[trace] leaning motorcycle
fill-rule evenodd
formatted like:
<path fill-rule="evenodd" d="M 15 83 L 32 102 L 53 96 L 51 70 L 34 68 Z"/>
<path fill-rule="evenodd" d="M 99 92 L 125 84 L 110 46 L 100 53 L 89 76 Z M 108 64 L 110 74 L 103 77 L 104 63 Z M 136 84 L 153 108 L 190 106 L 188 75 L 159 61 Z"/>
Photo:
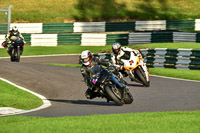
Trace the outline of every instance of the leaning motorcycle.
<path fill-rule="evenodd" d="M 128 56 L 121 57 L 121 61 L 123 62 L 124 68 L 132 81 L 135 81 L 143 84 L 144 86 L 149 87 L 150 85 L 149 73 L 147 68 L 146 63 L 142 62 L 144 61 L 140 59 L 137 55 L 137 54 L 131 51 L 132 52 L 128 52 Z"/>
<path fill-rule="evenodd" d="M 20 61 L 20 57 L 22 50 L 21 52 L 21 47 L 25 46 L 24 45 L 23 40 L 21 37 L 14 37 L 16 38 L 12 38 L 11 45 L 9 48 L 9 51 L 8 52 L 11 58 L 11 61 L 15 62 L 13 61 L 19 62 Z"/>
<path fill-rule="evenodd" d="M 109 67 L 106 69 L 104 68 L 100 65 L 94 65 L 91 69 L 91 70 L 93 74 L 91 78 L 93 83 L 93 87 L 95 90 L 95 92 L 98 92 L 102 98 L 106 98 L 108 102 L 110 101 L 114 101 L 117 105 L 121 106 L 125 103 L 126 104 L 131 104 L 133 101 L 133 97 L 131 93 L 130 93 L 128 88 L 125 84 L 121 83 L 120 82 L 118 77 L 111 72 L 114 70 L 109 68 Z"/>

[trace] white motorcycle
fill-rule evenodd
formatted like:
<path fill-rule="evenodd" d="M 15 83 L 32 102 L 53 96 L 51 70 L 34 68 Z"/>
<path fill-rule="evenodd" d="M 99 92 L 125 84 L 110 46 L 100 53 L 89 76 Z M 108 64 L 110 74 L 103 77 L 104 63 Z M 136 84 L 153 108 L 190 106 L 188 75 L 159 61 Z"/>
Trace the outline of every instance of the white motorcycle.
<path fill-rule="evenodd" d="M 147 68 L 146 63 L 142 62 L 144 61 L 140 59 L 134 52 L 130 51 L 129 54 L 131 54 L 127 57 L 126 55 L 126 57 L 122 57 L 121 60 L 122 61 L 124 65 L 124 69 L 125 69 L 129 77 L 132 81 L 135 81 L 143 84 L 144 86 L 149 87 L 150 85 L 149 73 Z"/>

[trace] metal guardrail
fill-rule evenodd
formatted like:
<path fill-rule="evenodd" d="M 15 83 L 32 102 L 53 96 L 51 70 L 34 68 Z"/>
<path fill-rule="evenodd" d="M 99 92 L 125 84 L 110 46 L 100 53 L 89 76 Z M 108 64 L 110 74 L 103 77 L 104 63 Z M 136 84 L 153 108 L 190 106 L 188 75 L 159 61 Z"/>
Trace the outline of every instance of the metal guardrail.
<path fill-rule="evenodd" d="M 200 70 L 200 50 L 190 49 L 173 49 L 161 48 L 158 48 L 154 49 L 141 49 L 140 52 L 145 56 L 144 59 L 148 67 L 161 68 L 171 68 L 189 70 Z M 103 59 L 105 59 L 110 61 L 111 59 L 111 53 L 101 53 L 99 54 L 94 54 L 94 56 L 98 56 Z"/>
<path fill-rule="evenodd" d="M 100 46 L 111 45 L 115 42 L 120 42 L 123 46 L 130 45 L 142 44 L 151 43 L 157 43 L 180 42 L 200 42 L 200 33 L 194 33 L 174 32 L 136 32 L 138 33 L 120 34 L 116 34 L 96 33 L 83 33 L 79 34 L 75 33 L 53 34 L 22 34 L 24 37 L 27 43 L 28 44 L 32 45 L 32 42 L 36 42 L 34 40 L 36 39 L 35 36 L 39 36 L 37 38 L 42 38 L 40 43 L 42 46 L 43 39 L 52 40 L 48 36 L 54 35 L 54 41 L 56 41 L 58 46 L 59 45 L 68 45 L 72 44 L 86 46 L 86 45 L 95 46 Z M 1 35 L 0 43 L 2 43 L 5 39 L 5 34 Z M 39 41 L 38 39 L 36 40 Z"/>
<path fill-rule="evenodd" d="M 183 69 L 187 69 L 187 70 L 191 69 L 200 70 L 200 50 L 188 49 L 171 49 L 161 48 L 158 48 L 154 49 L 143 49 L 139 50 L 145 55 L 145 60 L 147 64 L 148 67 L 163 68 L 170 68 Z"/>
<path fill-rule="evenodd" d="M 148 32 L 155 31 L 163 31 L 167 30 L 180 31 L 200 31 L 200 19 L 197 19 L 193 20 L 162 20 L 146 21 L 142 21 L 122 22 L 84 22 L 64 23 L 15 23 L 11 23 L 11 26 L 16 25 L 17 25 L 20 31 L 24 31 L 22 33 L 73 33 L 82 33 L 103 32 L 115 32 L 124 31 L 128 32 L 143 31 L 150 31 Z M 0 24 L 1 29 L 7 29 L 7 25 Z M 0 30 L 0 34 L 5 34 L 5 30 Z"/>

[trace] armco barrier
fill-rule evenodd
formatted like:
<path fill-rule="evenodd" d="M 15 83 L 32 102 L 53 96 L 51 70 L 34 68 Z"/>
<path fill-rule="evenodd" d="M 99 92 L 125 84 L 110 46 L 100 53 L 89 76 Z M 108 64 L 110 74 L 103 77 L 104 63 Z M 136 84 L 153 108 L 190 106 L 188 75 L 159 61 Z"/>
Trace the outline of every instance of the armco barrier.
<path fill-rule="evenodd" d="M 196 42 L 196 33 L 191 33 L 177 32 L 173 32 L 173 42 Z"/>
<path fill-rule="evenodd" d="M 137 33 L 121 34 L 116 34 L 96 33 L 80 33 L 50 34 L 22 34 L 24 37 L 28 45 L 36 46 L 47 46 L 66 45 L 70 45 L 93 46 L 100 46 L 111 45 L 115 42 L 120 42 L 123 46 L 130 45 L 142 44 L 151 43 L 158 43 L 163 42 L 161 43 L 176 42 L 200 42 L 200 33 L 194 33 L 174 32 L 135 32 Z M 5 39 L 5 35 L 0 35 L 0 45 Z"/>
<path fill-rule="evenodd" d="M 8 28 L 8 25 L 6 24 L 0 24 L 0 34 L 7 34 L 8 29 L 7 31 Z"/>
<path fill-rule="evenodd" d="M 105 30 L 106 32 L 121 31 L 135 31 L 135 22 L 106 22 L 105 25 Z"/>
<path fill-rule="evenodd" d="M 87 32 L 105 32 L 105 22 L 74 22 L 74 27 L 73 31 L 76 32 L 84 32 L 82 33 Z"/>
<path fill-rule="evenodd" d="M 166 30 L 166 20 L 156 20 L 154 21 L 136 21 L 135 26 L 135 30 L 138 31 L 145 31 L 160 30 Z"/>
<path fill-rule="evenodd" d="M 151 37 L 151 43 L 155 43 L 166 42 L 173 42 L 173 32 L 152 32 Z"/>
<path fill-rule="evenodd" d="M 23 35 L 25 42 L 26 40 L 26 45 L 31 45 L 31 34 L 22 34 L 22 37 Z M 4 40 L 5 40 L 5 39 L 4 38 Z"/>
<path fill-rule="evenodd" d="M 195 19 L 195 31 L 200 31 L 200 19 Z"/>
<path fill-rule="evenodd" d="M 43 33 L 42 29 L 43 25 L 42 23 L 11 23 L 10 28 L 14 27 L 12 26 L 17 26 L 20 32 L 23 33 Z"/>
<path fill-rule="evenodd" d="M 158 48 L 154 49 L 143 49 L 139 50 L 145 55 L 145 60 L 147 64 L 147 66 L 151 67 L 160 68 L 169 68 L 186 69 L 193 69 L 200 70 L 200 50 L 186 49 L 171 49 Z"/>
<path fill-rule="evenodd" d="M 122 45 L 128 45 L 128 35 L 130 34 L 107 34 L 106 43 L 107 45 L 111 45 L 116 42 L 118 42 Z"/>
<path fill-rule="evenodd" d="M 58 41 L 57 39 L 58 45 L 81 45 L 81 35 L 83 34 L 58 34 Z"/>
<path fill-rule="evenodd" d="M 129 36 L 128 43 L 129 41 L 128 45 L 140 44 L 151 43 L 151 32 L 142 32 L 140 33 L 129 33 Z"/>
<path fill-rule="evenodd" d="M 172 30 L 185 31 L 191 31 L 198 30 L 198 28 L 195 28 L 195 20 L 167 20 L 166 23 L 167 21 L 166 25 L 166 29 L 168 30 Z M 197 21 L 196 21 L 197 23 L 199 22 Z"/>
<path fill-rule="evenodd" d="M 31 46 L 57 46 L 57 34 L 31 34 Z"/>
<path fill-rule="evenodd" d="M 19 30 L 23 33 L 45 33 L 43 34 L 50 33 L 78 33 L 83 33 L 90 32 L 88 33 L 95 32 L 110 32 L 125 31 L 129 32 L 140 31 L 156 31 L 161 30 L 161 31 L 165 30 L 186 31 L 200 31 L 200 19 L 196 19 L 194 20 L 162 20 L 142 21 L 122 22 L 84 22 L 64 23 L 11 23 L 11 27 L 15 25 L 18 26 Z M 7 24 L 0 24 L 0 34 L 6 34 L 7 32 Z"/>
<path fill-rule="evenodd" d="M 46 33 L 44 34 L 49 33 L 72 33 L 73 31 L 73 27 L 74 29 L 73 23 L 44 23 L 43 26 L 43 33 Z"/>
<path fill-rule="evenodd" d="M 161 48 L 157 48 L 155 49 L 141 49 L 140 52 L 145 56 L 144 59 L 148 67 L 161 68 L 170 68 L 190 70 L 200 70 L 200 48 L 199 50 L 187 49 L 173 49 Z M 112 53 L 101 53 L 99 54 L 94 54 L 94 56 L 98 56 L 103 59 L 109 60 L 110 62 Z"/>
<path fill-rule="evenodd" d="M 95 34 L 83 33 L 82 36 L 81 42 L 81 46 L 105 46 L 106 44 L 106 34 Z"/>
<path fill-rule="evenodd" d="M 196 42 L 198 42 L 199 44 L 200 40 L 200 33 L 197 33 L 196 36 Z"/>

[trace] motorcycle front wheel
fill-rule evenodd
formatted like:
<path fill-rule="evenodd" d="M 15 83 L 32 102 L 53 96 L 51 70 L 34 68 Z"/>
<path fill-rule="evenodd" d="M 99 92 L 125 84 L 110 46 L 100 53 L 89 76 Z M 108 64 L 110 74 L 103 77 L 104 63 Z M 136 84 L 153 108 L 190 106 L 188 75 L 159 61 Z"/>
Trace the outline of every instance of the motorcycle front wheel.
<path fill-rule="evenodd" d="M 137 75 L 139 79 L 143 84 L 145 87 L 149 87 L 150 86 L 150 82 L 148 81 L 147 80 L 147 79 L 143 70 L 141 69 L 143 68 L 137 67 L 135 70 L 135 72 Z"/>
<path fill-rule="evenodd" d="M 133 102 L 133 98 L 132 94 L 128 92 L 124 98 L 123 99 L 124 103 L 127 104 L 131 104 Z"/>
<path fill-rule="evenodd" d="M 13 63 L 16 59 L 15 56 L 15 49 L 10 50 L 12 51 L 7 51 L 10 52 L 10 58 Z"/>
<path fill-rule="evenodd" d="M 121 97 L 122 97 L 122 95 L 120 91 L 119 92 L 118 88 L 115 87 L 105 86 L 105 90 L 108 95 L 118 106 L 122 106 L 123 105 L 123 101 Z"/>
<path fill-rule="evenodd" d="M 16 49 L 16 62 L 19 62 L 20 60 L 20 49 Z"/>

